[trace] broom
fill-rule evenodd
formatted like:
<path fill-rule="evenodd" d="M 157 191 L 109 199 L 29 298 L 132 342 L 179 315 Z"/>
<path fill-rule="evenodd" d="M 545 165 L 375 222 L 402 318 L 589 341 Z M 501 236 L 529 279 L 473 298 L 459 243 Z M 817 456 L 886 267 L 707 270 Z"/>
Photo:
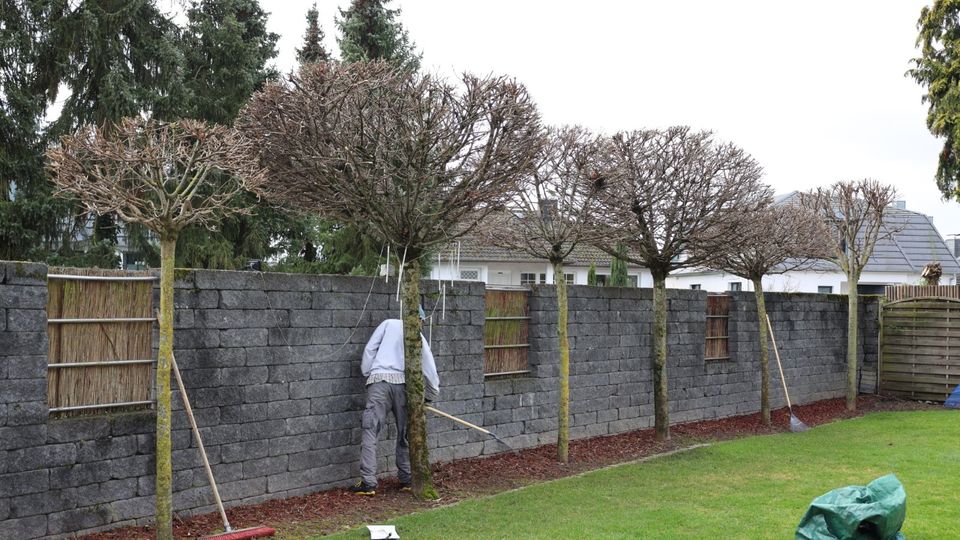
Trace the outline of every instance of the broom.
<path fill-rule="evenodd" d="M 275 535 L 275 529 L 267 527 L 258 527 L 234 530 L 229 523 L 202 441 L 185 388 L 175 358 L 172 358 L 171 364 L 189 422 L 198 446 L 206 472 L 224 527 L 225 532 L 221 534 L 206 536 L 201 540 L 243 540 L 264 537 L 269 537 Z"/>
<path fill-rule="evenodd" d="M 792 408 L 779 355 L 778 348 L 775 339 L 769 316 L 767 315 L 766 320 L 774 350 L 779 371 L 790 416 L 790 428 L 791 432 L 804 432 L 810 428 L 797 418 L 792 411 Z"/>

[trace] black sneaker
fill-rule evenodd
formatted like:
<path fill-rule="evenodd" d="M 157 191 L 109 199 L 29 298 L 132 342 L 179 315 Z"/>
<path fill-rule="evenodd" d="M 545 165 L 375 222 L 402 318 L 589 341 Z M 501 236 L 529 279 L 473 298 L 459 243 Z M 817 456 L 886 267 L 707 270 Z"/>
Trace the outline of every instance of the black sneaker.
<path fill-rule="evenodd" d="M 401 483 L 400 486 L 399 491 L 402 492 L 412 492 L 412 483 Z"/>
<path fill-rule="evenodd" d="M 374 496 L 376 493 L 376 486 L 367 484 L 363 480 L 359 480 L 359 481 L 349 488 L 348 487 L 349 491 L 357 495 L 370 496 Z"/>

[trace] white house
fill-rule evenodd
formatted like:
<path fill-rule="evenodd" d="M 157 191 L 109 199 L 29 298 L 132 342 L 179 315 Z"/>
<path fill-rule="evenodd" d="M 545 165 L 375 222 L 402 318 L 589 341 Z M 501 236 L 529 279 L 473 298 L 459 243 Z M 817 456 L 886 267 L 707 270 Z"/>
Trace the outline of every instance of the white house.
<path fill-rule="evenodd" d="M 429 278 L 445 280 L 453 279 L 483 281 L 489 285 L 516 286 L 534 284 L 555 284 L 552 265 L 548 261 L 535 258 L 523 252 L 482 244 L 472 237 L 468 237 L 442 251 L 439 263 L 433 262 Z M 612 257 L 599 249 L 583 244 L 574 249 L 564 267 L 567 284 L 586 285 L 589 266 L 594 263 L 599 284 L 609 279 Z M 652 275 L 644 268 L 628 264 L 628 275 L 633 286 L 652 287 Z M 459 247 L 459 261 L 455 254 Z"/>
<path fill-rule="evenodd" d="M 939 283 L 946 285 L 956 285 L 960 267 L 947 245 L 934 226 L 930 217 L 904 208 L 902 202 L 890 210 L 885 221 L 889 223 L 891 230 L 900 229 L 891 237 L 879 240 L 861 276 L 857 289 L 863 294 L 881 294 L 885 285 L 900 284 L 918 284 L 921 280 L 921 273 L 925 265 L 932 262 L 940 262 L 944 273 Z M 849 286 L 844 273 L 833 263 L 821 260 L 813 269 L 805 271 L 792 271 L 785 274 L 768 276 L 763 281 L 763 286 L 766 291 L 832 293 L 847 293 Z M 718 271 L 699 269 L 680 270 L 668 277 L 667 286 L 671 288 L 700 289 L 711 291 L 753 290 L 752 283 L 745 279 Z M 790 195 L 777 199 L 784 200 Z"/>

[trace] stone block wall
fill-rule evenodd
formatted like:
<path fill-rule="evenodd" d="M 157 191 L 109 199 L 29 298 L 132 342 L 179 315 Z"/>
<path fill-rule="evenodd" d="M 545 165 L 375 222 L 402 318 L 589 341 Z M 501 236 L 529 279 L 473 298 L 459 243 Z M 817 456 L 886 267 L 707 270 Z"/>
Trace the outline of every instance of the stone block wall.
<path fill-rule="evenodd" d="M 359 370 L 360 352 L 376 325 L 399 314 L 395 280 L 243 272 L 177 271 L 175 351 L 223 498 L 229 505 L 253 503 L 345 485 L 357 476 L 364 385 Z M 150 522 L 153 514 L 154 416 L 151 411 L 49 420 L 46 402 L 46 266 L 3 263 L 0 295 L 0 538 L 62 537 L 127 524 Z M 518 449 L 555 442 L 558 381 L 555 292 L 552 286 L 535 287 L 530 294 L 530 374 L 521 376 L 485 377 L 483 371 L 484 284 L 457 282 L 447 289 L 444 309 L 440 308 L 436 282 L 424 281 L 425 307 L 434 317 L 427 329 L 441 377 L 441 394 L 434 406 L 492 430 Z M 617 433 L 652 426 L 652 379 L 649 368 L 651 290 L 570 287 L 571 435 L 575 438 Z M 752 293 L 735 294 L 730 313 L 730 360 L 704 361 L 706 294 L 700 291 L 670 291 L 668 380 L 672 423 L 756 412 L 759 401 L 756 312 Z M 841 296 L 769 294 L 767 301 L 795 403 L 842 396 L 844 387 L 846 299 Z M 214 508 L 199 457 L 175 392 L 173 446 L 175 509 L 182 514 L 208 511 Z M 433 461 L 445 461 L 504 451 L 500 444 L 442 418 L 428 418 L 428 443 Z M 862 314 L 865 387 L 876 340 L 876 305 L 865 300 Z M 390 425 L 380 448 L 382 472 L 392 472 L 395 426 Z M 775 407 L 783 402 L 776 377 L 771 383 Z"/>

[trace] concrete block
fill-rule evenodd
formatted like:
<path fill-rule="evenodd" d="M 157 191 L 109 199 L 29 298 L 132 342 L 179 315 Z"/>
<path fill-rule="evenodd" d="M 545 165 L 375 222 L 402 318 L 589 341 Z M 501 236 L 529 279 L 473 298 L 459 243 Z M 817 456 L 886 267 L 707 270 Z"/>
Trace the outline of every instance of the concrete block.
<path fill-rule="evenodd" d="M 42 332 L 46 331 L 47 321 L 47 315 L 45 310 L 7 309 L 5 314 L 6 326 L 6 331 L 11 332 Z"/>
<path fill-rule="evenodd" d="M 290 310 L 290 327 L 297 327 L 318 328 L 331 327 L 332 323 L 333 312 L 325 310 L 303 309 Z"/>
<path fill-rule="evenodd" d="M 268 339 L 268 332 L 266 328 L 241 328 L 237 329 L 220 330 L 220 347 L 262 347 L 267 345 Z"/>
<path fill-rule="evenodd" d="M 0 358 L 14 356 L 34 356 L 47 354 L 48 341 L 46 331 L 42 332 L 0 332 Z"/>
<path fill-rule="evenodd" d="M 16 403 L 2 404 L 6 411 L 6 425 L 13 427 L 24 426 L 22 427 L 34 426 L 44 423 L 48 419 L 49 410 L 45 399 L 38 401 L 27 401 Z M 4 423 L 0 418 L 0 426 Z"/>
<path fill-rule="evenodd" d="M 47 515 L 37 515 L 24 518 L 0 520 L 0 538 L 18 539 L 29 539 L 45 537 L 48 532 L 47 519 Z"/>
<path fill-rule="evenodd" d="M 298 399 L 290 394 L 289 387 L 292 383 L 267 383 L 265 384 L 255 384 L 242 387 L 242 401 L 245 403 L 254 403 L 275 401 L 279 401 L 289 399 Z"/>
<path fill-rule="evenodd" d="M 0 498 L 43 492 L 50 488 L 50 472 L 46 469 L 41 469 L 24 472 L 17 472 L 0 475 Z"/>
<path fill-rule="evenodd" d="M 12 318 L 9 311 L 13 311 L 12 317 L 16 317 L 16 312 L 20 310 L 45 310 L 48 296 L 46 287 L 26 286 L 5 286 L 0 289 L 0 308 L 8 308 L 8 321 Z"/>
<path fill-rule="evenodd" d="M 268 308 L 268 298 L 266 293 L 261 290 L 220 290 L 219 309 L 236 310 L 262 310 Z"/>

